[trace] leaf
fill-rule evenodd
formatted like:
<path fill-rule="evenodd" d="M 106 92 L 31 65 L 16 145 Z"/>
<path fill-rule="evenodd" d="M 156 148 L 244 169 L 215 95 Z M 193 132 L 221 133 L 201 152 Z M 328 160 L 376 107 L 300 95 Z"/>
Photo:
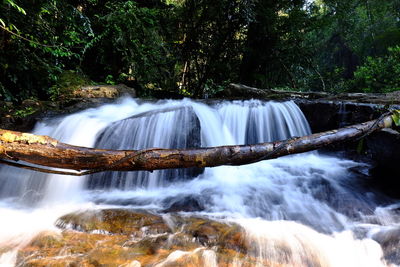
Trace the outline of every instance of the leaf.
<path fill-rule="evenodd" d="M 357 149 L 356 150 L 358 154 L 361 154 L 363 152 L 364 148 L 364 139 L 362 139 L 358 142 L 357 147 Z"/>
<path fill-rule="evenodd" d="M 18 6 L 16 6 L 17 10 L 24 15 L 26 15 L 26 13 L 24 9 Z"/>
<path fill-rule="evenodd" d="M 6 0 L 7 3 L 14 8 L 18 10 L 18 12 L 22 13 L 22 14 L 26 15 L 26 14 L 25 10 L 18 5 L 12 0 Z"/>
<path fill-rule="evenodd" d="M 391 116 L 393 121 L 395 124 L 395 125 L 399 127 L 400 125 L 400 110 L 394 110 L 392 116 Z"/>

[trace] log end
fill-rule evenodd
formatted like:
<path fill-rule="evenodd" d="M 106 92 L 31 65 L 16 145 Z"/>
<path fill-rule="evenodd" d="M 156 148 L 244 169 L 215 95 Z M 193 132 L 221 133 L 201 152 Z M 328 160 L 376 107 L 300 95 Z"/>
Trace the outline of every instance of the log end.
<path fill-rule="evenodd" d="M 0 133 L 0 141 L 4 143 L 11 143 L 16 142 L 20 143 L 33 144 L 39 144 L 46 145 L 51 144 L 49 145 L 56 146 L 58 142 L 58 141 L 54 139 L 47 136 L 36 135 L 28 133 L 23 133 L 10 131 L 2 130 Z"/>
<path fill-rule="evenodd" d="M 386 116 L 388 117 L 385 117 L 383 121 L 384 127 L 385 128 L 391 128 L 393 123 L 393 120 L 391 116 Z"/>

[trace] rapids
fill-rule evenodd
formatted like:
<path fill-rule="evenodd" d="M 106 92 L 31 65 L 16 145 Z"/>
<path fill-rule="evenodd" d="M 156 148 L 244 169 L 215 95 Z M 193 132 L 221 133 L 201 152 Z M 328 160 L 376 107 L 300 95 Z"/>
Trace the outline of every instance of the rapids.
<path fill-rule="evenodd" d="M 339 155 L 330 156 L 312 152 L 241 166 L 225 166 L 213 168 L 181 170 L 164 170 L 151 172 L 107 172 L 86 177 L 73 177 L 36 173 L 9 167 L 2 167 L 0 174 L 0 266 L 14 266 L 17 259 L 17 250 L 27 244 L 36 233 L 47 230 L 60 231 L 53 224 L 62 215 L 75 210 L 120 207 L 147 210 L 156 213 L 164 213 L 180 205 L 183 214 L 201 216 L 238 223 L 246 229 L 246 236 L 252 243 L 250 254 L 258 259 L 257 267 L 266 261 L 279 262 L 284 266 L 309 266 L 362 267 L 393 266 L 400 263 L 399 257 L 384 258 L 381 236 L 400 227 L 400 219 L 397 213 L 399 205 L 366 187 L 362 181 L 367 179 L 368 165 L 343 158 Z M 299 108 L 292 102 L 265 102 L 254 100 L 249 101 L 219 102 L 208 105 L 187 99 L 162 101 L 152 103 L 124 97 L 116 103 L 89 109 L 71 115 L 44 120 L 36 125 L 33 133 L 51 136 L 65 143 L 91 147 L 121 149 L 137 149 L 153 147 L 172 148 L 183 148 L 255 143 L 286 139 L 295 136 L 303 136 L 311 133 L 308 123 Z M 194 251 L 175 251 L 156 266 L 162 266 L 177 257 L 182 257 L 191 253 L 200 253 L 208 266 L 217 266 L 216 254 L 212 248 L 200 248 Z M 233 258 L 231 266 L 241 266 Z"/>

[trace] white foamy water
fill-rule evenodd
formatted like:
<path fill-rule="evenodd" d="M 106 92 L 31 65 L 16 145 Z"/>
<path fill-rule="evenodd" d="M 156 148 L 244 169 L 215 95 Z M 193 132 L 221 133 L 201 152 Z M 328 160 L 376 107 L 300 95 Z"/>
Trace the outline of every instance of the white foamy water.
<path fill-rule="evenodd" d="M 356 184 L 357 176 L 351 169 L 364 169 L 368 166 L 348 160 L 312 152 L 241 166 L 224 166 L 202 170 L 165 170 L 150 172 L 108 172 L 87 177 L 73 177 L 35 173 L 8 167 L 2 168 L 0 174 L 0 247 L 10 247 L 0 258 L 0 266 L 13 266 L 16 259 L 16 248 L 23 246 L 38 232 L 55 229 L 54 222 L 61 215 L 82 208 L 97 208 L 102 205 L 108 205 L 147 209 L 156 212 L 162 212 L 179 203 L 189 202 L 198 209 L 188 213 L 236 222 L 245 227 L 252 249 L 249 256 L 259 258 L 257 267 L 266 262 L 280 262 L 285 266 L 372 266 L 389 266 L 383 258 L 381 246 L 371 238 L 388 229 L 397 229 L 400 221 L 394 211 L 395 207 L 379 207 L 374 194 Z M 280 140 L 311 133 L 308 124 L 298 107 L 292 102 L 283 103 L 254 101 L 221 102 L 210 106 L 189 100 L 143 103 L 126 97 L 115 104 L 109 104 L 63 117 L 41 122 L 34 128 L 34 133 L 49 135 L 63 142 L 82 146 L 118 149 L 139 149 L 152 147 L 173 148 L 243 144 Z M 216 266 L 216 255 L 212 250 L 201 248 L 191 252 L 175 251 L 160 266 L 181 257 L 199 253 L 207 266 Z"/>
<path fill-rule="evenodd" d="M 383 255 L 379 244 L 369 239 L 359 240 L 355 240 L 352 232 L 348 231 L 326 235 L 319 233 L 312 229 L 303 225 L 290 221 L 268 221 L 257 219 L 245 219 L 237 221 L 247 229 L 247 238 L 254 241 L 253 250 L 248 253 L 257 258 L 260 266 L 264 259 L 274 262 L 282 262 L 289 266 L 341 266 L 345 267 L 360 266 L 371 267 L 386 266 L 382 261 Z"/>

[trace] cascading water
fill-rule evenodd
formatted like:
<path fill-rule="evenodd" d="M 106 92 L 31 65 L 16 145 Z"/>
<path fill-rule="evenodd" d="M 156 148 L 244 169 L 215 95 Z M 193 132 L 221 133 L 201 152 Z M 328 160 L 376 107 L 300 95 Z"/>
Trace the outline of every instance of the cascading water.
<path fill-rule="evenodd" d="M 33 173 L 9 167 L 3 167 L 0 174 L 0 210 L 2 217 L 0 224 L 0 266 L 14 266 L 17 249 L 27 243 L 35 232 L 54 228 L 53 223 L 60 215 L 77 208 L 109 205 L 150 210 L 157 213 L 167 213 L 183 203 L 190 203 L 190 207 L 179 208 L 187 215 L 199 215 L 238 223 L 246 229 L 252 248 L 248 253 L 258 259 L 255 266 L 262 266 L 265 261 L 280 263 L 284 266 L 388 266 L 383 257 L 381 246 L 371 238 L 378 240 L 389 231 L 394 231 L 400 222 L 394 213 L 398 206 L 380 207 L 382 200 L 363 186 L 353 169 L 368 169 L 367 165 L 340 158 L 320 155 L 314 152 L 260 162 L 244 166 L 224 166 L 215 168 L 145 172 L 108 172 L 87 177 L 71 177 Z M 65 117 L 39 123 L 35 128 L 34 133 L 49 135 L 69 144 L 118 149 L 138 149 L 155 147 L 168 148 L 183 148 L 237 144 L 247 144 L 286 139 L 293 136 L 301 136 L 311 133 L 307 122 L 298 107 L 292 102 L 275 102 L 249 101 L 221 102 L 210 106 L 188 100 L 145 103 L 126 98 L 115 104 L 109 104 Z M 208 266 L 217 266 L 214 251 L 201 249 L 192 253 L 201 253 Z M 162 266 L 172 259 L 190 253 L 178 251 L 156 266 Z M 16 247 L 2 254 L 1 247 Z M 29 226 L 20 221 L 31 221 Z"/>
<path fill-rule="evenodd" d="M 138 150 L 146 148 L 188 148 L 200 147 L 200 126 L 192 108 L 188 106 L 170 108 L 154 112 L 148 112 L 136 115 L 121 121 L 115 122 L 110 125 L 100 133 L 94 147 L 108 149 L 129 149 Z M 89 188 L 110 188 L 131 189 L 135 187 L 139 187 L 152 188 L 161 186 L 171 181 L 185 178 L 194 174 L 195 169 L 176 169 L 174 170 L 163 170 L 155 171 L 151 173 L 142 171 L 136 172 L 106 172 L 93 175 L 89 180 Z"/>

